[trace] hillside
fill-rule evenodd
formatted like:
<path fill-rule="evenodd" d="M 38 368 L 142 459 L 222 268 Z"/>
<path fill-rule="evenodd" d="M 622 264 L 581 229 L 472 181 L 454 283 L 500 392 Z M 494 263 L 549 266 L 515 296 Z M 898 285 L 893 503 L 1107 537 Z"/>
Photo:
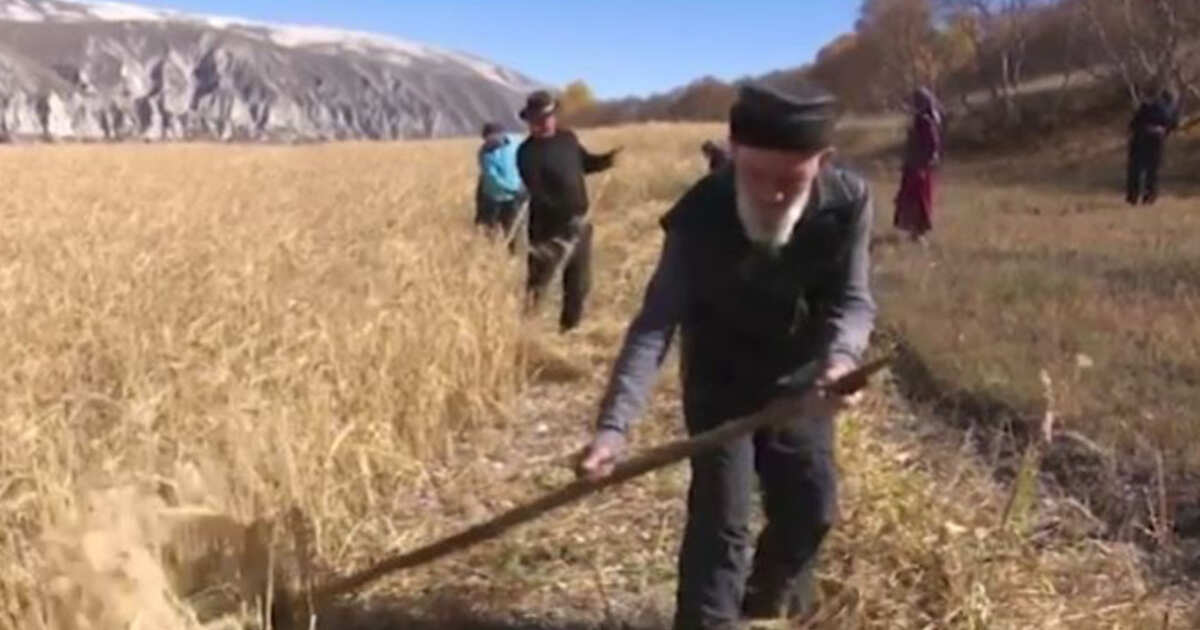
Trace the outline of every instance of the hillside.
<path fill-rule="evenodd" d="M 516 111 L 536 82 L 514 71 L 473 56 L 388 37 L 316 27 L 260 24 L 234 18 L 183 14 L 117 3 L 83 3 L 60 0 L 0 0 L 0 139 L 165 140 L 196 139 L 299 141 L 335 139 L 399 139 L 475 134 L 486 119 L 517 125 Z"/>

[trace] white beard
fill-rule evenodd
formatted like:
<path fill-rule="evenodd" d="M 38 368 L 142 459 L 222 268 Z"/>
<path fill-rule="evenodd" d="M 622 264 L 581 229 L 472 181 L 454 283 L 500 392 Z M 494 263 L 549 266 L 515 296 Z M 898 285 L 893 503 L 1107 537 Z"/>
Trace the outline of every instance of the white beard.
<path fill-rule="evenodd" d="M 780 249 L 790 240 L 794 227 L 800 218 L 809 199 L 811 188 L 806 190 L 791 203 L 779 223 L 773 226 L 767 225 L 758 218 L 762 215 L 757 212 L 754 202 L 741 188 L 736 186 L 736 202 L 739 219 L 747 236 L 753 243 L 773 249 Z"/>

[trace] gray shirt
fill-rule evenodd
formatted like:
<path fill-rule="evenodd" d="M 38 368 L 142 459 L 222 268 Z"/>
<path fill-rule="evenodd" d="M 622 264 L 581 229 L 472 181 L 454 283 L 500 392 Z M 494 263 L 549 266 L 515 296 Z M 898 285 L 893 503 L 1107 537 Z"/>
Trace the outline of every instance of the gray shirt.
<path fill-rule="evenodd" d="M 684 258 L 679 235 L 668 232 L 659 260 L 646 289 L 641 307 L 628 328 L 601 404 L 597 428 L 602 432 L 626 433 L 643 409 L 655 383 L 685 309 L 688 265 Z M 831 321 L 835 334 L 826 354 L 829 359 L 840 358 L 856 364 L 865 350 L 874 325 L 876 306 L 870 290 L 869 240 L 873 216 L 873 204 L 868 194 L 855 227 L 848 271 L 842 292 L 831 308 Z"/>

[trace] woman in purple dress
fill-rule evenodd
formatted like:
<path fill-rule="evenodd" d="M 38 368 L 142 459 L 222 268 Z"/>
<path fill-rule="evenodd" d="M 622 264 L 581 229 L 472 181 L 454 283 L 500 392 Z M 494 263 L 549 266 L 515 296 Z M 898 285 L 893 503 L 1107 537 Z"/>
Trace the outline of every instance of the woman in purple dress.
<path fill-rule="evenodd" d="M 936 99 L 930 90 L 922 87 L 913 94 L 914 118 L 908 132 L 901 184 L 895 200 L 894 226 L 901 231 L 907 232 L 914 242 L 925 243 L 926 234 L 932 230 L 935 172 L 941 153 L 941 131 L 942 115 Z"/>

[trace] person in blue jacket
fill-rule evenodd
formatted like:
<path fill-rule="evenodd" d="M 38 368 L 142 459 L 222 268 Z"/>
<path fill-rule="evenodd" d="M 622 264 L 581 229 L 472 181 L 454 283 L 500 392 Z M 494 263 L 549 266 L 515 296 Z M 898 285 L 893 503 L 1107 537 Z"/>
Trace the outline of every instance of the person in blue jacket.
<path fill-rule="evenodd" d="M 511 238 L 521 210 L 528 196 L 517 166 L 517 150 L 524 138 L 519 134 L 505 132 L 497 123 L 486 123 L 482 132 L 483 142 L 478 151 L 479 178 L 477 188 L 475 224 L 493 233 L 499 228 L 506 238 Z"/>

